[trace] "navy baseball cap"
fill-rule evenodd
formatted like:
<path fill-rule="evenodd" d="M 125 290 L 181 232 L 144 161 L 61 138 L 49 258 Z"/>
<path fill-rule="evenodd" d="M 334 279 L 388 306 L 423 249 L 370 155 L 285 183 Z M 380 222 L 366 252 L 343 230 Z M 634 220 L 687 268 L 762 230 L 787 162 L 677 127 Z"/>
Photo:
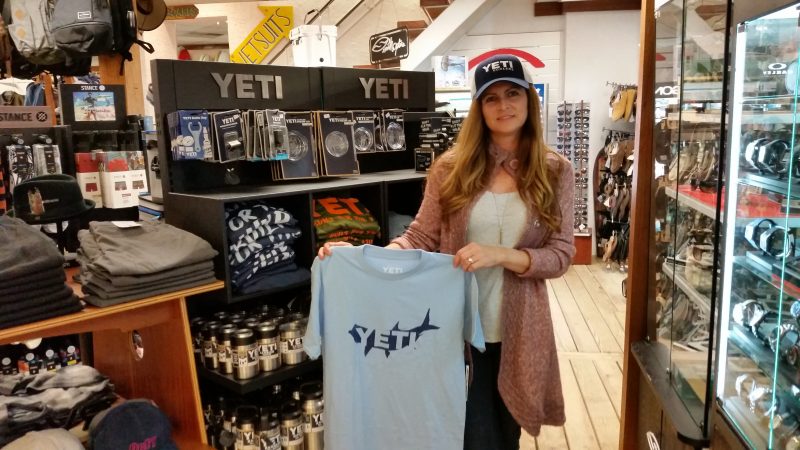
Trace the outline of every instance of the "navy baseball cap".
<path fill-rule="evenodd" d="M 149 400 L 141 399 L 134 399 L 125 401 L 102 412 L 93 419 L 89 427 L 89 447 L 93 450 L 115 450 L 139 448 L 151 450 L 179 450 L 171 436 L 171 428 L 169 420 L 164 413 Z"/>
<path fill-rule="evenodd" d="M 499 81 L 507 81 L 518 85 L 526 89 L 530 88 L 531 81 L 520 59 L 515 56 L 507 54 L 499 54 L 486 59 L 480 62 L 475 69 L 472 90 L 473 98 L 478 98 L 484 92 L 486 88 Z"/>

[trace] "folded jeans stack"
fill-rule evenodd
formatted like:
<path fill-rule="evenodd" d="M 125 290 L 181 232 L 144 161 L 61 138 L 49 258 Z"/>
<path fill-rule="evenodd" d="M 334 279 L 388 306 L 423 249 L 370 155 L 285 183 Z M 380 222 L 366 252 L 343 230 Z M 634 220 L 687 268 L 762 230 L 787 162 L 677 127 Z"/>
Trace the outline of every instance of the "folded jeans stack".
<path fill-rule="evenodd" d="M 86 302 L 99 307 L 109 306 L 210 283 L 215 281 L 212 259 L 218 254 L 208 242 L 190 233 L 167 224 L 155 222 L 139 222 L 132 226 L 119 226 L 112 222 L 91 222 L 88 230 L 81 230 L 78 234 L 79 241 L 78 260 L 81 266 L 81 281 Z"/>
<path fill-rule="evenodd" d="M 34 376 L 3 376 L 0 385 L 0 448 L 8 443 L 30 431 L 58 427 L 70 428 L 81 421 L 89 419 L 96 413 L 106 408 L 116 400 L 113 386 L 109 380 L 92 367 L 83 365 L 66 366 L 56 371 L 44 372 Z"/>
<path fill-rule="evenodd" d="M 301 231 L 297 226 L 297 220 L 286 210 L 257 203 L 231 204 L 226 210 L 226 220 L 229 250 L 229 264 L 231 268 L 231 282 L 235 291 L 245 294 L 283 287 L 309 281 L 310 273 L 307 269 L 298 267 L 294 262 L 295 252 L 292 246 L 295 240 L 301 236 Z"/>
<path fill-rule="evenodd" d="M 70 287 L 65 284 L 64 259 L 51 239 L 21 220 L 5 216 L 0 216 L 0 329 L 23 324 L 80 311 L 82 307 L 79 300 Z"/>

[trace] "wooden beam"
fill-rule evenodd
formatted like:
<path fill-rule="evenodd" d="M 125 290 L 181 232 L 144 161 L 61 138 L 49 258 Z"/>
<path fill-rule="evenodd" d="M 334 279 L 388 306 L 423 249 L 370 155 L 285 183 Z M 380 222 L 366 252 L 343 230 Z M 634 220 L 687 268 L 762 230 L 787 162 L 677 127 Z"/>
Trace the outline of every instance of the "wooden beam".
<path fill-rule="evenodd" d="M 145 88 L 142 84 L 142 58 L 141 60 L 142 49 L 137 45 L 133 45 L 130 50 L 133 56 L 133 60 L 124 62 L 124 75 L 125 92 L 127 115 L 144 115 L 145 93 Z"/>
<path fill-rule="evenodd" d="M 638 84 L 635 150 L 637 156 L 633 174 L 631 224 L 629 242 L 639 243 L 630 247 L 629 258 L 629 271 L 627 290 L 627 303 L 624 344 L 622 413 L 620 428 L 620 448 L 625 450 L 637 448 L 639 406 L 638 402 L 641 371 L 631 351 L 631 344 L 647 338 L 648 304 L 654 289 L 654 255 L 651 251 L 653 232 L 652 204 L 655 187 L 653 146 L 655 66 L 655 25 L 654 0 L 641 0 L 640 29 L 640 58 Z"/>
<path fill-rule="evenodd" d="M 546 16 L 561 15 L 565 13 L 576 12 L 613 11 L 628 10 L 639 10 L 641 7 L 639 0 L 583 0 L 581 1 L 573 1 L 559 2 L 555 1 L 537 2 L 534 5 L 534 15 L 538 17 Z"/>
<path fill-rule="evenodd" d="M 535 2 L 534 7 L 534 16 L 538 17 L 551 16 L 557 16 L 563 14 L 563 3 L 554 1 L 549 1 L 545 2 Z"/>

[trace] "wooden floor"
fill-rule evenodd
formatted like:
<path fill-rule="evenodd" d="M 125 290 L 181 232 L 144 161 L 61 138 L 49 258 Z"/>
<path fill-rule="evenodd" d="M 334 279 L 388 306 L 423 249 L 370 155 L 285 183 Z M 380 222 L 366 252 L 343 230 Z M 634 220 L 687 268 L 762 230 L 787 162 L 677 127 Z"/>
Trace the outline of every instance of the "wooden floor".
<path fill-rule="evenodd" d="M 558 350 L 567 421 L 564 427 L 542 427 L 540 435 L 535 438 L 523 433 L 521 444 L 521 450 L 546 449 L 617 449 L 622 385 L 622 351 L 626 302 L 621 290 L 621 282 L 626 276 L 615 268 L 609 271 L 604 264 L 597 263 L 590 266 L 574 266 L 561 278 L 548 281 L 549 296 Z"/>

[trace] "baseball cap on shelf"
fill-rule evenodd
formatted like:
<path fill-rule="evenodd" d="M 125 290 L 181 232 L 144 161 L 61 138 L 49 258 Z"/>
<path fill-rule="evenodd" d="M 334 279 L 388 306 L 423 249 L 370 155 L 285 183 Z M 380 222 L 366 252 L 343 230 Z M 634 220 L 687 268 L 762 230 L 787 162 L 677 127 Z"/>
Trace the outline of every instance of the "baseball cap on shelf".
<path fill-rule="evenodd" d="M 149 400 L 143 399 L 135 399 L 122 402 L 95 416 L 89 427 L 89 442 L 91 450 L 112 450 L 141 448 L 151 450 L 179 450 L 171 436 L 171 428 L 169 420 L 163 412 Z"/>
<path fill-rule="evenodd" d="M 477 98 L 491 85 L 499 81 L 505 81 L 513 83 L 527 89 L 530 88 L 531 80 L 520 59 L 515 56 L 507 54 L 498 54 L 484 60 L 479 63 L 475 68 L 473 80 L 472 91 L 473 98 Z"/>

